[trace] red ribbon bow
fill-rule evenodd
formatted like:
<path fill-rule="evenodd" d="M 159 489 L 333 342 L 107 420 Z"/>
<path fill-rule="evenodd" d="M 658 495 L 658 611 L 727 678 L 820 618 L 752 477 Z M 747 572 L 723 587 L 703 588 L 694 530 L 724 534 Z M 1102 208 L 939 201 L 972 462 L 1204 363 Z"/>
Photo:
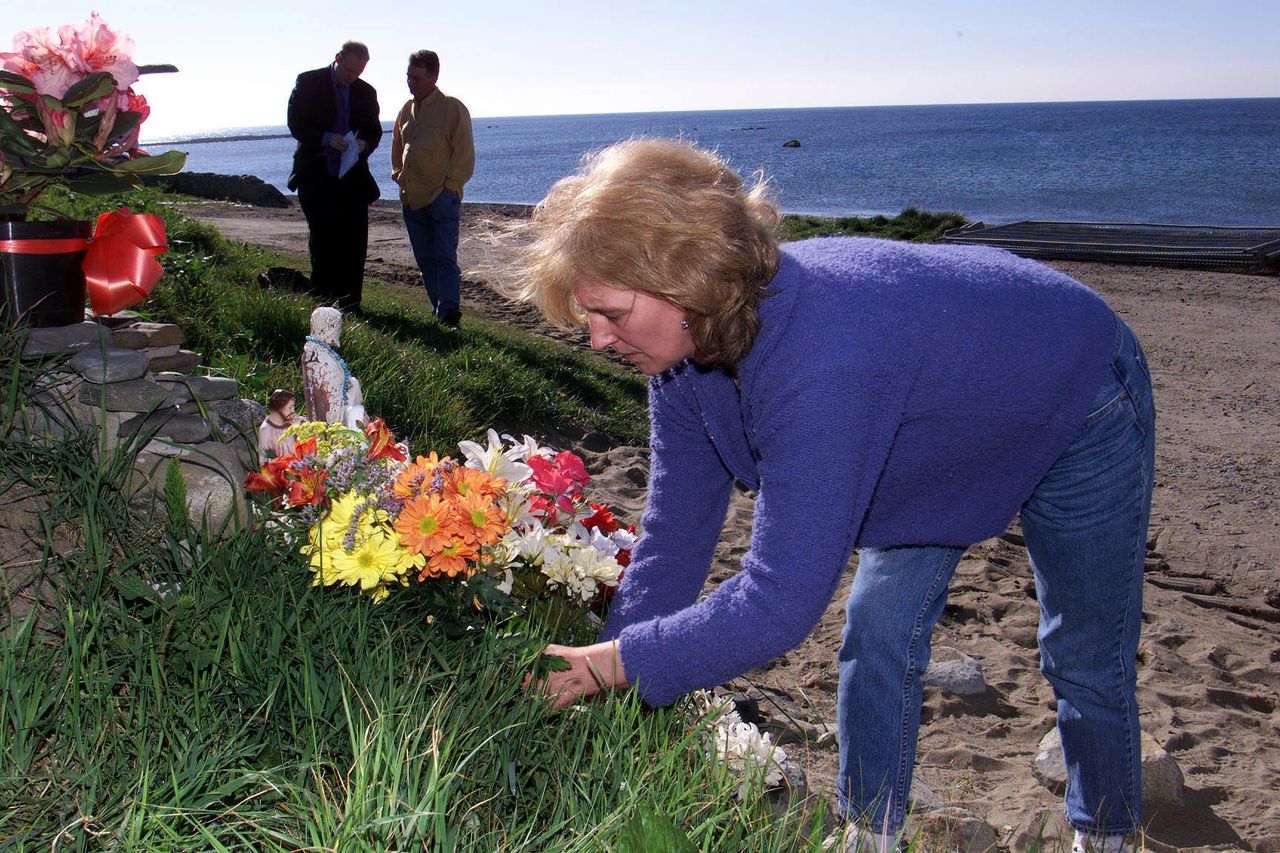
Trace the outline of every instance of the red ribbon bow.
<path fill-rule="evenodd" d="M 123 207 L 99 216 L 93 238 L 82 263 L 91 307 L 95 315 L 113 314 L 138 303 L 147 297 L 162 275 L 163 269 L 155 257 L 167 251 L 164 226 L 160 216 L 153 214 L 134 215 L 131 210 Z"/>

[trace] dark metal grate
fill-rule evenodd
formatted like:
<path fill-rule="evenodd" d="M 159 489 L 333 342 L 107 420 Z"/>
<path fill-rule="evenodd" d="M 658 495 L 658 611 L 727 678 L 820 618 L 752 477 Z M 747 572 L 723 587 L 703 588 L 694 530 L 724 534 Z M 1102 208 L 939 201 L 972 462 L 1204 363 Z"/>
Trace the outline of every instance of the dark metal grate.
<path fill-rule="evenodd" d="M 1178 267 L 1259 272 L 1280 271 L 1280 228 L 1161 225 L 1132 223 L 1025 221 L 1008 225 L 990 226 L 973 224 L 946 232 L 941 241 L 947 243 L 993 245 L 1031 258 L 1103 261 Z"/>

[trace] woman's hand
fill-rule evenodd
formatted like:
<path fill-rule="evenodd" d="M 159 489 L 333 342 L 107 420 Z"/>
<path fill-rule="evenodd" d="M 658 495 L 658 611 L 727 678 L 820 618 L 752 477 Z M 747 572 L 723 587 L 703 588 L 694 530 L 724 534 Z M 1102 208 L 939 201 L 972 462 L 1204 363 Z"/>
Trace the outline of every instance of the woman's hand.
<path fill-rule="evenodd" d="M 548 673 L 534 684 L 532 675 L 525 676 L 524 686 L 546 693 L 553 701 L 556 708 L 561 709 L 600 692 L 630 687 L 624 671 L 618 647 L 618 640 L 587 646 L 573 647 L 550 644 L 543 650 L 543 654 L 561 657 L 569 663 L 569 668 Z"/>

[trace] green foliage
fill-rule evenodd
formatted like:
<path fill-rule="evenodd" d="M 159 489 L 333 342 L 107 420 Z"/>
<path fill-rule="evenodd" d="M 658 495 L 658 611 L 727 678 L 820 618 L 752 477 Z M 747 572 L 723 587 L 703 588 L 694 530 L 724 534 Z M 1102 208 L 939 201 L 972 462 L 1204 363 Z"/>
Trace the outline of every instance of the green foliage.
<path fill-rule="evenodd" d="M 18 341 L 1 335 L 0 501 L 34 508 L 42 526 L 35 568 L 43 595 L 27 612 L 6 584 L 0 611 L 0 846 L 17 849 L 254 850 L 635 850 L 633 816 L 648 808 L 645 827 L 687 850 L 783 850 L 812 830 L 794 814 L 777 821 L 763 804 L 735 801 L 736 780 L 706 757 L 704 737 L 677 711 L 648 711 L 632 694 L 560 714 L 522 685 L 547 642 L 568 638 L 542 619 L 509 619 L 465 632 L 450 632 L 436 596 L 401 595 L 377 606 L 345 589 L 313 588 L 303 554 L 263 516 L 222 540 L 186 523 L 177 469 L 168 469 L 160 499 L 140 502 L 129 486 L 136 445 L 104 456 L 93 431 L 28 435 L 7 428 L 34 412 L 36 368 L 16 358 Z M 584 425 L 630 441 L 643 426 L 643 384 L 566 350 L 468 320 L 461 335 L 444 332 L 393 293 L 375 292 L 369 309 L 344 335 L 344 351 L 370 390 L 369 406 L 434 448 L 495 422 L 523 430 L 545 422 Z M 144 195 L 127 202 L 165 215 L 173 248 L 157 303 L 141 307 L 184 326 L 192 345 L 253 390 L 290 384 L 311 303 L 256 286 L 263 255 L 227 243 L 167 211 L 158 198 Z"/>
<path fill-rule="evenodd" d="M 318 849 L 355 850 L 632 850 L 647 832 L 673 850 L 782 850 L 812 829 L 794 815 L 776 821 L 762 803 L 735 802 L 736 781 L 706 757 L 702 735 L 677 711 L 649 711 L 633 695 L 591 704 L 581 711 L 557 713 L 521 684 L 551 634 L 536 623 L 510 622 L 457 636 L 447 635 L 418 596 L 400 596 L 379 607 L 345 590 L 311 587 L 303 556 L 262 524 L 223 541 L 192 532 L 177 544 L 139 514 L 118 511 L 97 496 L 123 490 L 126 472 L 79 458 L 79 489 L 57 492 L 63 475 L 26 471 L 23 478 L 87 534 L 74 546 L 47 555 L 47 579 L 55 591 L 43 607 L 0 632 L 0 843 L 19 849 L 97 850 Z M 49 453 L 69 468 L 79 449 L 75 442 Z"/>
<path fill-rule="evenodd" d="M 940 238 L 945 231 L 967 224 L 964 215 L 957 213 L 934 213 L 909 207 L 893 218 L 880 215 L 868 217 L 822 217 L 799 215 L 785 215 L 782 224 L 784 239 L 797 240 L 822 236 L 867 236 L 918 242 L 931 242 Z"/>
<path fill-rule="evenodd" d="M 163 500 L 166 512 L 166 531 L 175 539 L 180 540 L 185 537 L 187 518 L 187 490 L 183 479 L 179 460 L 175 457 L 168 460 L 166 467 L 163 489 Z"/>

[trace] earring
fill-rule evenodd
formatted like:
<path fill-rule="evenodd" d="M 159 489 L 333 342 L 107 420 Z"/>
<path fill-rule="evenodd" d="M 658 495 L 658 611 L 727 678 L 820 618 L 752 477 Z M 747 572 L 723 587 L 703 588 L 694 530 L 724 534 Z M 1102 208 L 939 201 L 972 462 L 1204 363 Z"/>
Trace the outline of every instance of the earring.
<path fill-rule="evenodd" d="M 689 322 L 685 319 L 680 320 L 680 327 L 686 331 L 689 327 Z"/>

